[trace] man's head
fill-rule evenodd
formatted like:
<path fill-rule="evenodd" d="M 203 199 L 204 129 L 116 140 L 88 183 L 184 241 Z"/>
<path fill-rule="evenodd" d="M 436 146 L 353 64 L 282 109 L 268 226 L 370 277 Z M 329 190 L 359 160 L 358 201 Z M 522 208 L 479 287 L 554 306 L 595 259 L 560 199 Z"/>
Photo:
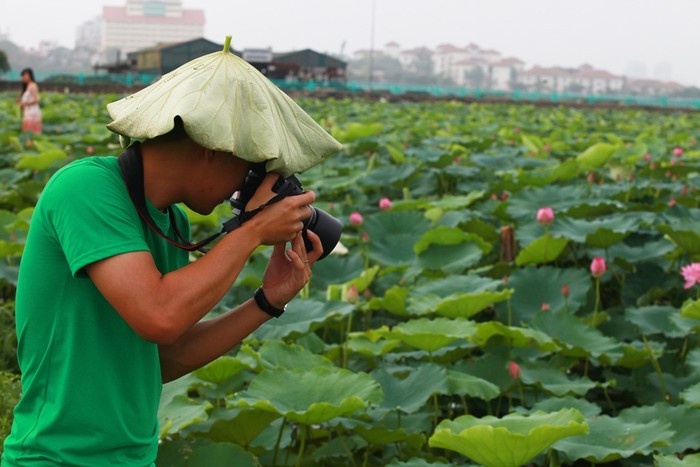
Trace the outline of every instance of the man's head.
<path fill-rule="evenodd" d="M 216 206 L 229 199 L 232 194 L 241 188 L 250 168 L 250 163 L 230 153 L 205 148 L 192 140 L 185 131 L 181 120 L 176 117 L 174 129 L 165 134 L 143 142 L 141 146 L 144 159 L 144 171 L 147 194 L 150 190 L 156 199 L 150 199 L 158 207 L 179 202 L 186 204 L 191 210 L 204 215 L 211 213 Z"/>

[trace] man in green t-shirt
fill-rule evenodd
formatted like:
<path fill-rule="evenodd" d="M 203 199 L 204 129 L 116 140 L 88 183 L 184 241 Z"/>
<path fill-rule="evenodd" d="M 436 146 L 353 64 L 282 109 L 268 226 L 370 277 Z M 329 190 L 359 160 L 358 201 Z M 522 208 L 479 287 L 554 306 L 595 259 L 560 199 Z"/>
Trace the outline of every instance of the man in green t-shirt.
<path fill-rule="evenodd" d="M 308 251 L 301 233 L 315 197 L 313 191 L 284 196 L 273 189 L 279 176 L 303 172 L 342 147 L 293 101 L 247 63 L 231 52 L 229 35 L 222 50 L 188 62 L 142 90 L 106 106 L 113 120 L 107 127 L 118 135 L 126 150 L 120 157 L 95 157 L 78 160 L 57 171 L 43 190 L 34 212 L 20 266 L 16 302 L 18 358 L 22 375 L 22 396 L 15 409 L 12 430 L 5 442 L 1 466 L 152 466 L 156 458 L 159 434 L 157 412 L 162 384 L 184 375 L 226 353 L 272 316 L 277 316 L 310 279 L 312 265 L 324 254 L 320 238 L 307 230 Z M 205 256 L 190 262 L 189 224 L 180 203 L 201 214 L 208 214 L 246 185 L 238 223 L 225 223 L 227 233 Z M 274 245 L 259 288 L 252 298 L 214 319 L 202 319 L 225 296 L 250 256 L 260 245 Z M 245 180 L 253 164 L 259 168 L 263 162 L 268 173 L 252 191 Z"/>
<path fill-rule="evenodd" d="M 13 429 L 4 446 L 2 466 L 60 465 L 81 466 L 153 466 L 158 444 L 157 411 L 162 383 L 179 377 L 223 355 L 272 316 L 276 316 L 310 279 L 311 267 L 323 252 L 320 240 L 313 232 L 307 232 L 313 247 L 308 253 L 300 233 L 315 196 L 313 192 L 287 197 L 269 205 L 220 240 L 206 255 L 190 263 L 188 252 L 175 247 L 141 218 L 128 192 L 116 157 L 93 157 L 76 161 L 58 171 L 46 185 L 34 212 L 20 268 L 17 293 L 16 314 L 23 395 L 16 408 Z M 183 212 L 172 205 L 183 203 L 198 213 L 207 214 L 242 186 L 252 164 L 229 153 L 208 149 L 193 141 L 179 124 L 171 133 L 138 143 L 130 149 L 140 154 L 146 208 L 153 223 L 168 238 L 189 237 L 189 225 Z M 262 280 L 262 289 L 252 298 L 215 319 L 201 320 L 222 299 L 255 249 L 261 245 L 275 245 Z M 249 210 L 266 203 L 274 194 L 271 187 L 278 176 L 268 174 L 247 205 Z"/>

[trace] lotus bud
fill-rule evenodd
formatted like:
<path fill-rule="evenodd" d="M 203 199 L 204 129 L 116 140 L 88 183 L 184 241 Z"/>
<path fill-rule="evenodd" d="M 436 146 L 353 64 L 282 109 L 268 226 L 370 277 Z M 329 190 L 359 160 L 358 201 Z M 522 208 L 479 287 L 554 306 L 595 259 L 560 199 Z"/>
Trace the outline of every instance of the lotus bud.
<path fill-rule="evenodd" d="M 354 211 L 349 216 L 349 221 L 352 225 L 356 225 L 357 226 L 362 225 L 363 221 L 363 217 L 360 212 Z"/>
<path fill-rule="evenodd" d="M 515 362 L 511 360 L 509 363 L 508 371 L 511 378 L 514 379 L 519 379 L 521 374 L 520 366 Z"/>
<path fill-rule="evenodd" d="M 540 208 L 537 212 L 536 218 L 539 223 L 544 225 L 548 225 L 552 223 L 554 219 L 554 210 L 550 207 L 543 207 L 545 208 Z"/>
<path fill-rule="evenodd" d="M 392 205 L 392 203 L 391 199 L 387 197 L 384 197 L 379 200 L 379 206 L 380 210 L 385 211 L 391 209 Z"/>
<path fill-rule="evenodd" d="M 599 278 L 605 274 L 607 268 L 605 259 L 598 256 L 593 259 L 591 263 L 590 268 L 591 273 L 594 278 Z"/>

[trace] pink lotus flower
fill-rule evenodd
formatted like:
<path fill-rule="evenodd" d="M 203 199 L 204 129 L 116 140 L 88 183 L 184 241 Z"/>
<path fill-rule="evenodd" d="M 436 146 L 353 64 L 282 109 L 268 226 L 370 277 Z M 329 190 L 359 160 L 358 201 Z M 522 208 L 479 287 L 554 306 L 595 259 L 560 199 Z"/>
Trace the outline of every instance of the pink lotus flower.
<path fill-rule="evenodd" d="M 346 293 L 346 300 L 351 303 L 356 303 L 359 299 L 359 292 L 357 287 L 355 284 L 351 284 Z"/>
<path fill-rule="evenodd" d="M 684 151 L 681 147 L 675 147 L 673 150 L 673 155 L 677 157 L 683 156 L 682 155 Z"/>
<path fill-rule="evenodd" d="M 669 206 L 671 207 L 675 206 L 677 202 L 675 198 L 671 198 L 668 203 Z"/>
<path fill-rule="evenodd" d="M 511 378 L 513 379 L 517 379 L 520 377 L 521 371 L 519 365 L 515 362 L 511 360 L 509 363 L 508 371 Z"/>
<path fill-rule="evenodd" d="M 94 149 L 93 146 L 87 146 L 86 151 L 86 152 L 88 155 L 92 155 L 94 153 Z"/>
<path fill-rule="evenodd" d="M 570 289 L 568 285 L 567 284 L 563 284 L 561 288 L 561 292 L 564 298 L 568 298 L 570 294 Z"/>
<path fill-rule="evenodd" d="M 598 278 L 604 275 L 606 271 L 607 267 L 605 259 L 601 257 L 597 256 L 592 261 L 590 266 L 590 270 L 593 277 Z"/>
<path fill-rule="evenodd" d="M 652 157 L 651 154 L 647 153 L 644 156 L 644 160 L 648 162 L 651 161 Z"/>
<path fill-rule="evenodd" d="M 349 216 L 349 220 L 352 225 L 356 225 L 357 226 L 362 225 L 363 221 L 363 217 L 360 212 L 354 211 L 356 212 L 352 212 Z"/>
<path fill-rule="evenodd" d="M 542 303 L 541 308 L 541 312 L 545 312 L 550 310 L 550 305 L 547 303 Z"/>
<path fill-rule="evenodd" d="M 681 274 L 685 281 L 684 288 L 688 289 L 699 283 L 700 283 L 700 263 L 696 262 L 685 266 L 681 268 Z"/>
<path fill-rule="evenodd" d="M 547 225 L 551 224 L 554 220 L 554 210 L 550 207 L 545 207 L 539 209 L 536 216 L 537 220 L 540 224 Z"/>
<path fill-rule="evenodd" d="M 380 210 L 385 211 L 391 209 L 392 205 L 392 203 L 391 199 L 387 197 L 384 197 L 379 200 L 379 206 Z"/>

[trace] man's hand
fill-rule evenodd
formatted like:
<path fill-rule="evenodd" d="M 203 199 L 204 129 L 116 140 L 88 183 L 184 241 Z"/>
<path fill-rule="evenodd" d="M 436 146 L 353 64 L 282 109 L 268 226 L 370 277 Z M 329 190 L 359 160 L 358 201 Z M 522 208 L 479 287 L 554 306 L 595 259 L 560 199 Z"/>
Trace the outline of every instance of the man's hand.
<path fill-rule="evenodd" d="M 309 206 L 315 199 L 315 192 L 307 191 L 300 195 L 288 196 L 266 207 L 244 224 L 253 227 L 259 232 L 261 244 L 272 245 L 293 240 L 303 229 L 304 221 L 312 215 Z M 280 175 L 269 172 L 246 206 L 246 211 L 253 210 L 264 204 L 276 195 L 272 190 L 273 185 Z"/>
<path fill-rule="evenodd" d="M 263 277 L 263 287 L 267 300 L 275 307 L 282 308 L 295 297 L 300 290 L 307 284 L 311 276 L 311 269 L 313 265 L 323 253 L 323 248 L 319 237 L 311 231 L 306 231 L 313 247 L 312 252 L 307 252 L 304 246 L 302 234 L 300 232 L 292 241 L 292 247 L 285 252 L 286 243 L 279 243 L 275 244 L 273 252 Z"/>

